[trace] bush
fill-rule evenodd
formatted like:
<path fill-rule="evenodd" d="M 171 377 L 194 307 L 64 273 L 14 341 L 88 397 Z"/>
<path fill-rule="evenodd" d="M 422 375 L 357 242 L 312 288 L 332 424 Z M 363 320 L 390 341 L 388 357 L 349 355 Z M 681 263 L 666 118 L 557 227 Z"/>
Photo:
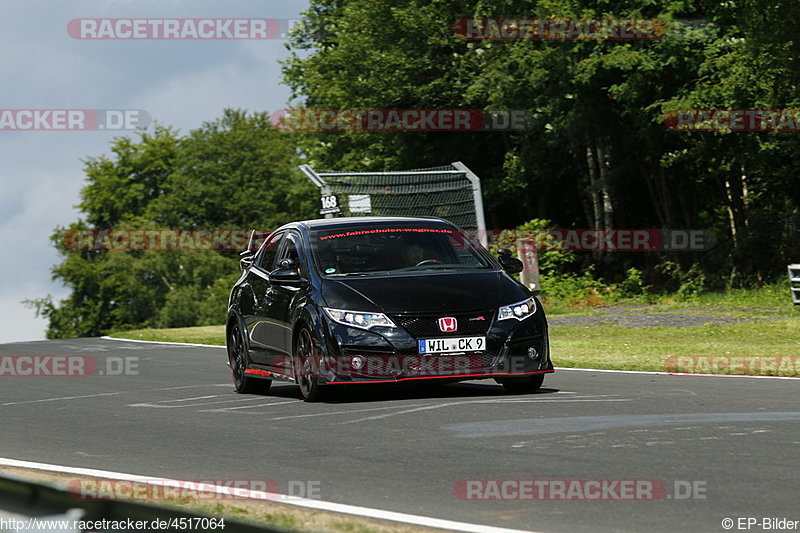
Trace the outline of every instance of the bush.
<path fill-rule="evenodd" d="M 188 327 L 197 325 L 198 313 L 198 304 L 201 294 L 199 288 L 191 285 L 177 287 L 167 293 L 164 305 L 160 310 L 157 325 L 162 328 Z"/>
<path fill-rule="evenodd" d="M 594 266 L 590 265 L 582 274 L 566 273 L 541 273 L 542 298 L 548 301 L 548 306 L 552 304 L 561 304 L 571 309 L 583 307 L 608 305 L 613 298 L 613 290 L 600 279 L 596 278 L 594 272 Z"/>
<path fill-rule="evenodd" d="M 675 292 L 676 296 L 679 301 L 686 301 L 695 299 L 705 290 L 706 278 L 700 267 L 695 262 L 687 271 L 678 263 L 670 261 L 666 261 L 656 268 L 668 277 L 669 281 L 666 288 L 668 292 Z"/>
<path fill-rule="evenodd" d="M 515 257 L 517 253 L 517 238 L 533 238 L 538 248 L 538 259 L 540 271 L 547 272 L 554 272 L 562 270 L 577 261 L 577 255 L 572 251 L 561 249 L 561 242 L 553 242 L 548 240 L 548 233 L 555 228 L 553 222 L 545 219 L 533 219 L 512 230 L 504 230 L 495 238 L 494 243 L 490 245 L 489 250 L 494 253 L 501 248 L 509 248 Z"/>
<path fill-rule="evenodd" d="M 209 289 L 205 291 L 206 297 L 198 304 L 198 324 L 202 326 L 223 324 L 226 322 L 228 307 L 228 298 L 233 285 L 239 277 L 239 272 L 232 276 L 227 276 L 217 279 Z"/>
<path fill-rule="evenodd" d="M 631 268 L 626 271 L 626 277 L 623 281 L 616 285 L 615 289 L 616 295 L 620 298 L 635 298 L 647 295 L 650 288 L 650 286 L 644 284 L 641 271 L 635 268 Z"/>

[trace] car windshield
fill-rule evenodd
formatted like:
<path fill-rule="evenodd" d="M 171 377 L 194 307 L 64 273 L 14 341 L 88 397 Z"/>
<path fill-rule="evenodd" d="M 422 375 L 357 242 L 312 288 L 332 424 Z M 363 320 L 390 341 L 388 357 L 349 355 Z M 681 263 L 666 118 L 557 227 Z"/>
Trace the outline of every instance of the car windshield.
<path fill-rule="evenodd" d="M 311 231 L 311 237 L 318 268 L 326 275 L 366 275 L 372 273 L 425 270 L 484 269 L 492 267 L 486 252 L 460 231 L 446 225 L 416 225 L 405 223 L 342 226 Z"/>

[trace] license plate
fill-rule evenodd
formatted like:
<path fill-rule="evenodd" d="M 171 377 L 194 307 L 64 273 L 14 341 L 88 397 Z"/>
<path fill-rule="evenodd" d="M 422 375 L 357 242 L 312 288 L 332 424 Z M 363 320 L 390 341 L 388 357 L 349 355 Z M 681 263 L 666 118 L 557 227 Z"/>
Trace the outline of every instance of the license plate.
<path fill-rule="evenodd" d="M 418 339 L 419 354 L 446 353 L 456 353 L 484 351 L 486 344 L 486 337 L 465 337 L 461 338 Z"/>

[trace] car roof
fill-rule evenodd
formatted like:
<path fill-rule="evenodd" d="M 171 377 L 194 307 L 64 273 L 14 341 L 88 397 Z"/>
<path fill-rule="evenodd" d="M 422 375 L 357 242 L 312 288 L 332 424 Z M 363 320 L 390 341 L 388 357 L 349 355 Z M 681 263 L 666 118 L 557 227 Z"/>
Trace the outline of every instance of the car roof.
<path fill-rule="evenodd" d="M 391 217 L 369 216 L 357 216 L 355 217 L 346 217 L 315 219 L 294 222 L 282 226 L 285 228 L 303 226 L 308 229 L 314 229 L 344 225 L 366 225 L 378 223 L 395 222 L 400 222 L 405 223 L 412 222 L 441 223 L 451 225 L 453 224 L 441 218 L 431 217 Z"/>

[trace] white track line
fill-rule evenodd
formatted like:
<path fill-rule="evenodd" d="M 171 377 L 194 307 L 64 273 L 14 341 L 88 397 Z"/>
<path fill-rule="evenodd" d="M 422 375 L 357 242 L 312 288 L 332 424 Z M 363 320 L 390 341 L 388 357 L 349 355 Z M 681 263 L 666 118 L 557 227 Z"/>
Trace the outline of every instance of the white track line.
<path fill-rule="evenodd" d="M 210 409 L 198 410 L 198 412 L 228 412 L 236 410 L 248 409 L 264 407 L 270 407 L 278 405 L 293 404 L 297 405 L 299 400 L 289 400 L 291 401 L 266 403 L 254 405 L 250 405 L 234 407 L 219 408 L 215 409 Z"/>
<path fill-rule="evenodd" d="M 160 403 L 164 403 L 183 402 L 197 400 L 214 398 L 223 396 L 221 395 L 206 395 L 208 396 L 193 397 L 180 399 L 168 400 L 164 400 Z"/>
<path fill-rule="evenodd" d="M 558 370 L 569 370 L 591 372 L 638 374 L 680 376 L 703 377 L 723 377 L 746 378 L 776 379 L 791 380 L 798 380 L 800 377 L 769 376 L 755 375 L 712 374 L 675 373 L 659 371 L 637 371 L 625 370 L 603 369 L 580 368 L 566 367 L 554 367 Z M 108 336 L 104 336 L 100 339 L 132 342 L 158 344 L 206 347 L 225 348 L 225 346 L 204 344 L 187 343 L 160 341 L 152 341 L 117 338 Z"/>
<path fill-rule="evenodd" d="M 669 375 L 674 376 L 697 377 L 716 377 L 739 378 L 747 378 L 770 379 L 797 380 L 800 379 L 800 377 L 777 376 L 757 375 L 748 375 L 726 374 L 691 373 L 679 373 L 669 373 Z"/>
<path fill-rule="evenodd" d="M 133 390 L 77 396 L 29 400 L 1 403 L 0 407 L 16 405 L 69 400 L 83 399 L 110 396 L 114 396 L 134 392 L 134 393 L 147 392 L 154 392 L 175 390 L 202 387 L 231 387 L 227 384 L 203 384 L 199 385 L 195 385 L 161 388 L 153 389 Z"/>
<path fill-rule="evenodd" d="M 691 373 L 666 372 L 662 371 L 637 371 L 625 370 L 603 369 L 576 368 L 572 367 L 554 367 L 558 370 L 590 372 L 616 373 L 635 374 L 665 375 L 670 376 L 705 377 L 749 378 L 770 379 L 796 380 L 800 379 L 800 377 L 772 376 L 760 375 L 717 374 Z"/>
<path fill-rule="evenodd" d="M 0 404 L 0 406 L 8 406 L 24 404 L 39 403 L 57 401 L 64 401 L 68 400 L 92 398 L 111 396 L 115 396 L 121 394 L 121 392 L 113 392 L 109 393 L 95 394 L 88 395 L 64 397 L 29 400 L 13 402 L 8 402 Z"/>
<path fill-rule="evenodd" d="M 472 533 L 534 533 L 529 531 L 467 523 L 358 506 L 328 502 L 259 491 L 250 491 L 251 499 L 266 500 L 306 508 L 353 515 L 370 518 L 397 522 L 439 529 L 462 531 Z M 128 474 L 102 470 L 71 467 L 3 458 L 0 458 L 0 466 L 23 468 L 44 471 L 126 481 L 133 481 L 161 486 L 190 483 L 186 481 Z M 225 495 L 233 494 L 234 488 L 215 485 L 201 485 L 197 490 Z"/>
<path fill-rule="evenodd" d="M 164 408 L 168 409 L 181 408 L 186 408 L 210 405 L 214 405 L 230 403 L 236 403 L 258 401 L 264 400 L 261 398 L 239 398 L 241 399 L 217 400 L 217 401 L 193 403 L 188 404 L 184 403 L 179 405 L 164 405 L 168 401 L 160 402 L 146 402 L 127 404 L 126 407 L 139 408 Z M 181 400 L 169 400 L 169 402 L 175 402 Z"/>
<path fill-rule="evenodd" d="M 398 411 L 342 422 L 342 425 L 382 419 L 395 416 L 409 414 L 420 411 L 431 410 L 454 406 L 482 404 L 532 403 L 548 403 L 581 402 L 618 402 L 633 401 L 629 399 L 619 399 L 605 398 L 600 396 L 594 397 L 589 396 L 585 397 L 579 396 L 561 399 L 531 399 L 527 400 L 517 399 L 511 399 L 508 401 L 504 399 L 476 400 L 459 401 L 409 408 Z"/>
<path fill-rule="evenodd" d="M 224 349 L 227 347 L 222 345 L 217 345 L 194 343 L 173 342 L 169 341 L 155 341 L 132 339 L 119 338 L 108 336 L 102 336 L 101 339 L 106 340 L 110 340 L 126 342 L 143 343 L 153 344 L 176 345 L 184 346 L 205 347 L 220 348 Z"/>

